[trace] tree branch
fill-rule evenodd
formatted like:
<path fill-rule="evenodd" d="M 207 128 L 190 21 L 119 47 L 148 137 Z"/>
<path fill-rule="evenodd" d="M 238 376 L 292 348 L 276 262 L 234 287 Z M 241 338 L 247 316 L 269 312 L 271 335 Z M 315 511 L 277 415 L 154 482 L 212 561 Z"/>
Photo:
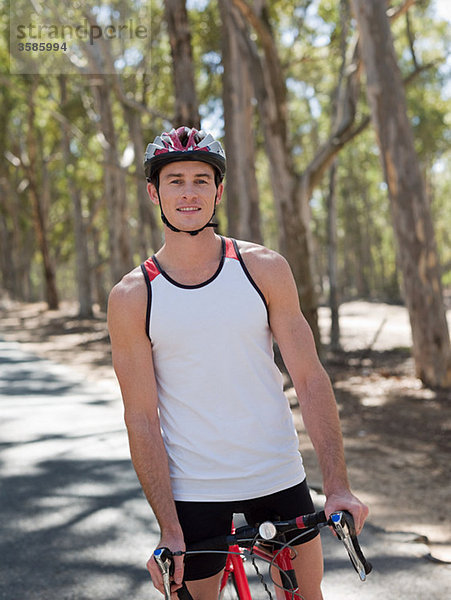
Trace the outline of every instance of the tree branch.
<path fill-rule="evenodd" d="M 411 6 L 415 5 L 417 0 L 405 0 L 404 3 L 397 7 L 392 7 L 387 10 L 387 16 L 392 22 L 407 12 Z"/>
<path fill-rule="evenodd" d="M 406 25 L 406 29 L 408 40 L 410 50 L 412 58 L 413 63 L 416 69 L 417 66 L 418 68 L 418 64 L 416 56 L 414 44 L 415 40 L 415 38 L 414 34 L 412 30 L 410 21 L 409 14 L 407 11 L 405 17 Z"/>
<path fill-rule="evenodd" d="M 314 189 L 319 183 L 325 171 L 330 165 L 343 146 L 363 131 L 371 121 L 369 117 L 364 118 L 358 126 L 353 128 L 355 118 L 362 68 L 362 63 L 360 55 L 359 40 L 357 35 L 352 55 L 352 59 L 347 69 L 347 77 L 338 95 L 336 124 L 329 138 L 320 147 L 302 175 L 310 197 Z M 411 6 L 415 4 L 416 0 L 406 0 L 403 4 L 395 9 L 388 9 L 387 14 L 392 22 L 401 17 Z M 428 65 L 420 66 L 416 64 L 413 72 L 405 80 L 403 84 L 407 85 L 422 71 L 434 65 L 430 62 Z"/>
<path fill-rule="evenodd" d="M 343 147 L 367 128 L 371 121 L 370 116 L 365 116 L 360 123 L 354 129 L 350 126 L 342 130 L 339 134 L 331 135 L 328 139 L 318 150 L 315 156 L 306 169 L 303 175 L 308 178 L 309 198 L 314 189 L 319 183 L 324 173 Z M 421 73 L 428 69 L 435 67 L 438 61 L 434 61 L 423 65 L 418 65 L 403 81 L 405 87 L 409 86 Z"/>
<path fill-rule="evenodd" d="M 244 19 L 256 32 L 262 47 L 265 56 L 266 66 L 268 70 L 271 82 L 271 86 L 274 92 L 278 123 L 283 126 L 284 131 L 280 133 L 284 139 L 284 144 L 287 145 L 287 120 L 286 83 L 283 75 L 283 71 L 275 41 L 269 27 L 257 13 L 249 6 L 245 0 L 231 0 Z"/>

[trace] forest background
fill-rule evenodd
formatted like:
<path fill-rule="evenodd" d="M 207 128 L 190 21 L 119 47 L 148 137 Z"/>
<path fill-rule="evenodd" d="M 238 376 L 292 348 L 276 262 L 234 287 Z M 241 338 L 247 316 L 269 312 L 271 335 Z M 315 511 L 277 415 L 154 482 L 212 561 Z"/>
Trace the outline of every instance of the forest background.
<path fill-rule="evenodd" d="M 260 242 L 285 254 L 294 270 L 301 301 L 334 387 L 344 429 L 347 459 L 354 488 L 371 507 L 371 521 L 381 527 L 414 531 L 428 537 L 434 558 L 451 561 L 451 532 L 447 510 L 449 499 L 450 348 L 444 309 L 450 308 L 451 284 L 450 20 L 448 3 L 435 0 L 297 0 L 131 0 L 55 3 L 1 2 L 0 65 L 0 312 L 2 337 L 29 343 L 32 350 L 98 377 L 112 376 L 105 310 L 110 287 L 162 244 L 163 232 L 158 213 L 149 204 L 142 162 L 146 144 L 163 131 L 183 124 L 211 130 L 224 143 L 228 157 L 226 196 L 217 213 L 220 233 Z M 145 27 L 146 36 L 122 39 L 77 40 L 62 62 L 54 55 L 44 53 L 27 59 L 14 52 L 11 24 L 29 23 L 26 5 L 44 7 L 40 22 L 130 25 Z M 320 474 L 306 436 L 301 435 L 301 449 L 313 483 L 320 489 Z M 389 328 L 386 315 L 403 320 L 407 308 L 412 332 L 412 349 L 397 327 Z M 352 316 L 359 322 L 357 329 L 345 327 Z M 426 472 L 429 511 L 424 505 Z M 376 325 L 365 338 L 367 321 Z M 294 402 L 293 391 L 287 381 L 287 396 Z M 302 419 L 294 415 L 302 434 Z"/>
<path fill-rule="evenodd" d="M 107 26 L 128 26 L 128 39 L 106 36 L 70 44 L 62 63 L 55 52 L 17 53 L 13 25 L 29 23 L 28 2 L 3 4 L 2 18 L 0 95 L 2 109 L 0 153 L 0 287 L 10 298 L 27 301 L 46 300 L 49 308 L 56 309 L 61 299 L 78 299 L 80 317 L 91 317 L 95 306 L 105 309 L 109 288 L 162 244 L 162 225 L 147 196 L 142 164 L 145 145 L 162 131 L 181 124 L 206 128 L 223 140 L 228 158 L 226 197 L 217 214 L 221 233 L 262 243 L 283 253 L 291 262 L 303 309 L 321 348 L 317 317 L 319 303 L 330 303 L 332 314 L 331 348 L 339 348 L 339 303 L 356 297 L 405 304 L 409 309 L 417 374 L 426 385 L 448 387 L 451 381 L 451 358 L 444 306 L 451 287 L 450 202 L 449 24 L 433 0 L 405 0 L 386 4 L 374 1 L 270 0 L 168 0 L 67 3 L 63 12 L 59 3 L 46 2 L 33 17 L 40 23 L 87 23 L 91 31 L 106 31 Z"/>

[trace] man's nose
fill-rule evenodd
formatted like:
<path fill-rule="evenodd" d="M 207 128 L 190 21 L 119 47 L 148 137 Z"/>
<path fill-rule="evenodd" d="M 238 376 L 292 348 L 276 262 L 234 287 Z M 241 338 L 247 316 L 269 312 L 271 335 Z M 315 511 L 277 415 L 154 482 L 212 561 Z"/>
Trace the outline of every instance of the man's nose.
<path fill-rule="evenodd" d="M 191 198 L 196 196 L 197 194 L 194 184 L 190 182 L 185 182 L 185 183 L 182 190 L 182 196 L 185 198 Z"/>

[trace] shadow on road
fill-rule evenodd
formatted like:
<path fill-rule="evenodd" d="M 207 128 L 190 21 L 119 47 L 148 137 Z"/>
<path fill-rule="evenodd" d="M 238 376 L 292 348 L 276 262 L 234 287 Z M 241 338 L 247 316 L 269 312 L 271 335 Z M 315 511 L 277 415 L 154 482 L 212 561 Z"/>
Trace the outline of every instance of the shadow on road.
<path fill-rule="evenodd" d="M 143 496 L 130 461 L 122 414 L 122 406 L 117 389 L 87 381 L 69 369 L 23 353 L 18 345 L 0 341 L 0 473 L 1 477 L 0 498 L 1 537 L 0 542 L 0 600 L 148 600 L 161 598 L 150 583 L 145 564 L 149 554 L 158 541 L 158 527 Z M 407 545 L 369 525 L 362 536 L 362 544 L 375 569 L 366 584 L 361 584 L 349 565 L 343 547 L 325 532 L 324 539 L 326 566 L 325 597 L 340 600 L 388 598 L 399 600 L 415 597 L 441 600 L 447 597 L 446 566 L 429 564 L 424 558 L 424 549 Z"/>
<path fill-rule="evenodd" d="M 157 533 L 148 515 L 143 513 L 139 506 L 143 501 L 128 460 L 64 460 L 45 460 L 34 465 L 33 473 L 3 477 L 1 490 L 2 536 L 0 547 L 3 574 L 1 584 L 6 593 L 3 597 L 11 599 L 46 598 L 113 598 L 136 597 L 136 593 L 143 584 L 148 582 L 142 553 L 144 548 L 132 548 L 134 535 L 142 537 L 143 532 Z M 137 549 L 141 565 L 133 561 Z"/>
<path fill-rule="evenodd" d="M 145 566 L 146 559 L 158 538 L 157 526 L 145 501 L 130 461 L 122 417 L 122 406 L 117 390 L 89 384 L 68 369 L 23 353 L 16 344 L 0 342 L 0 471 L 1 475 L 0 502 L 1 537 L 0 542 L 0 598 L 6 600 L 30 600 L 99 599 L 149 598 L 152 588 Z"/>

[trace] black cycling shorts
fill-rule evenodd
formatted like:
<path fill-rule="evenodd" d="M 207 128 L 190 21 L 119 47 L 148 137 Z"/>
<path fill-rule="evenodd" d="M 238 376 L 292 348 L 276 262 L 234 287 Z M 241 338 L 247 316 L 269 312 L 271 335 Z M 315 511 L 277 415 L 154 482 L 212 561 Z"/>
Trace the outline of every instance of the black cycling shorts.
<path fill-rule="evenodd" d="M 253 526 L 267 520 L 285 520 L 294 518 L 298 516 L 315 512 L 315 510 L 306 481 L 287 489 L 265 496 L 250 500 L 222 502 L 198 502 L 176 501 L 177 512 L 187 545 L 213 537 L 228 534 L 231 530 L 233 513 L 243 513 L 248 524 Z M 185 580 L 190 581 L 202 579 L 218 574 L 225 566 L 226 560 L 226 554 L 200 554 L 185 557 Z M 294 542 L 293 545 L 298 545 L 309 541 L 318 535 L 319 530 L 315 529 Z M 287 542 L 293 540 L 300 532 L 286 533 Z"/>

